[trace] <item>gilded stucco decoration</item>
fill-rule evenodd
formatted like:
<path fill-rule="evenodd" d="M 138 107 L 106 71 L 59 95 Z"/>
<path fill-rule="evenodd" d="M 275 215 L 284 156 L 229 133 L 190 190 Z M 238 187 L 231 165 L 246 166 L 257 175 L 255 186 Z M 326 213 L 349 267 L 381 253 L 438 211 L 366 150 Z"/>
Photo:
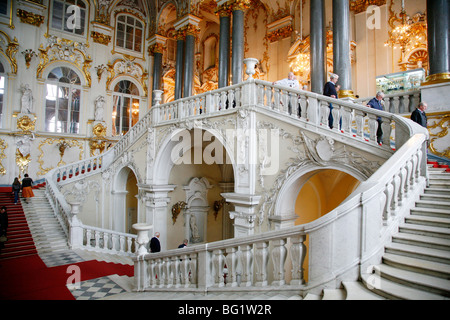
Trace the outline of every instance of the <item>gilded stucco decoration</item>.
<path fill-rule="evenodd" d="M 108 45 L 109 44 L 111 40 L 111 36 L 99 32 L 93 31 L 91 32 L 91 36 L 94 42 L 97 43 L 104 45 Z"/>
<path fill-rule="evenodd" d="M 39 163 L 39 167 L 40 171 L 35 174 L 42 176 L 51 170 L 56 167 L 62 166 L 66 164 L 63 159 L 64 155 L 68 149 L 75 149 L 75 148 L 79 150 L 79 160 L 82 160 L 84 152 L 83 142 L 74 139 L 70 140 L 67 140 L 63 138 L 56 139 L 52 138 L 47 138 L 39 143 L 38 149 L 40 153 L 37 162 Z M 59 159 L 53 156 L 57 150 L 60 156 L 58 163 L 47 163 L 48 167 L 44 167 L 44 158 L 47 162 L 51 161 L 55 162 Z"/>
<path fill-rule="evenodd" d="M 350 3 L 350 11 L 355 12 L 353 13 L 358 14 L 364 12 L 368 9 L 369 6 L 381 6 L 386 4 L 386 0 L 351 0 Z"/>
<path fill-rule="evenodd" d="M 35 130 L 36 119 L 32 120 L 28 115 L 24 115 L 18 119 L 17 122 L 17 129 L 19 129 L 23 132 L 30 132 Z"/>
<path fill-rule="evenodd" d="M 39 54 L 40 62 L 37 68 L 37 78 L 42 78 L 42 74 L 45 68 L 56 61 L 62 61 L 67 62 L 75 66 L 82 71 L 86 80 L 87 86 L 91 87 L 91 77 L 90 70 L 92 61 L 91 57 L 87 53 L 88 45 L 82 43 L 53 36 L 47 36 L 47 43 L 45 49 L 43 44 L 40 45 L 39 50 Z"/>
<path fill-rule="evenodd" d="M 450 137 L 449 133 L 450 121 L 450 113 L 437 113 L 435 114 L 427 114 L 428 118 L 428 129 L 430 133 L 430 144 L 429 148 L 432 153 L 438 156 L 443 157 L 450 158 L 450 152 L 449 141 Z"/>
<path fill-rule="evenodd" d="M 140 63 L 136 62 L 134 57 L 124 55 L 124 59 L 117 59 L 112 63 L 109 62 L 107 66 L 109 75 L 106 81 L 106 87 L 109 88 L 112 82 L 116 77 L 121 76 L 129 76 L 133 78 L 140 83 L 142 87 L 144 92 L 144 96 L 148 96 L 148 89 L 146 83 L 148 73 Z"/>
<path fill-rule="evenodd" d="M 2 139 L 0 139 L 0 175 L 4 175 L 6 174 L 6 170 L 2 163 L 3 159 L 7 158 L 6 157 L 5 150 L 8 146 L 8 144 Z"/>
<path fill-rule="evenodd" d="M 17 15 L 22 23 L 25 23 L 38 27 L 44 22 L 45 17 L 37 14 L 20 9 L 17 10 Z"/>
<path fill-rule="evenodd" d="M 19 168 L 21 174 L 27 172 L 27 170 L 28 166 L 31 161 L 31 142 L 35 139 L 34 134 L 24 134 L 16 137 L 16 164 Z"/>
<path fill-rule="evenodd" d="M 17 71 L 17 65 L 16 54 L 18 50 L 19 44 L 16 37 L 12 41 L 11 38 L 2 30 L 0 30 L 0 54 L 4 56 L 10 65 L 11 73 L 16 75 Z"/>

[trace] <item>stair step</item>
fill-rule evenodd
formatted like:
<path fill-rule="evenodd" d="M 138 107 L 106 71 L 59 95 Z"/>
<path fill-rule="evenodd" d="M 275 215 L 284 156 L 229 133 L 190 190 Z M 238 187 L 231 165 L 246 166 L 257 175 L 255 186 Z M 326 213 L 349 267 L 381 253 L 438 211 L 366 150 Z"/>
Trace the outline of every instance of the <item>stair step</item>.
<path fill-rule="evenodd" d="M 432 248 L 437 249 L 446 250 L 450 250 L 450 239 L 446 239 L 437 237 L 425 236 L 415 234 L 405 233 L 398 233 L 392 237 L 392 241 L 394 242 L 414 245 L 422 247 Z"/>
<path fill-rule="evenodd" d="M 443 195 L 442 199 L 436 199 L 426 200 L 422 199 L 418 201 L 416 201 L 416 207 L 434 208 L 441 209 L 445 209 L 450 210 L 450 200 L 447 198 L 446 200 L 444 196 Z"/>
<path fill-rule="evenodd" d="M 450 219 L 443 218 L 439 217 L 420 215 L 412 215 L 405 218 L 405 223 L 424 225 L 433 226 L 445 228 L 449 228 L 450 226 Z"/>
<path fill-rule="evenodd" d="M 431 261 L 404 256 L 389 253 L 385 253 L 382 258 L 384 263 L 391 266 L 396 267 L 410 271 L 419 272 L 425 274 L 442 278 L 446 279 L 450 279 L 450 265 L 444 263 L 440 263 Z"/>
<path fill-rule="evenodd" d="M 449 228 L 445 228 L 432 226 L 420 225 L 414 224 L 402 223 L 399 227 L 399 232 L 409 233 L 427 236 L 439 237 L 441 238 L 450 239 L 450 232 Z"/>
<path fill-rule="evenodd" d="M 435 187 L 427 187 L 426 189 L 425 187 L 424 193 L 427 194 L 443 195 L 447 195 L 448 197 L 449 191 L 448 189 L 444 189 Z"/>
<path fill-rule="evenodd" d="M 399 243 L 392 243 L 385 246 L 385 250 L 387 253 L 391 253 L 421 259 L 443 263 L 450 264 L 450 251 L 428 248 L 420 247 L 412 245 L 405 244 Z"/>
<path fill-rule="evenodd" d="M 382 264 L 375 267 L 376 273 L 382 277 L 398 283 L 422 290 L 429 291 L 432 293 L 442 295 L 448 297 L 450 296 L 450 280 L 446 280 L 441 278 L 436 277 L 406 270 L 402 270 L 385 264 Z"/>
<path fill-rule="evenodd" d="M 411 215 L 423 215 L 434 216 L 439 217 L 450 218 L 450 210 L 441 209 L 437 208 L 426 208 L 416 207 L 411 209 Z"/>
<path fill-rule="evenodd" d="M 389 299 L 416 300 L 442 300 L 446 299 L 445 297 L 435 294 L 412 288 L 389 280 L 384 278 L 379 278 L 377 286 L 373 287 L 372 291 Z M 366 274 L 362 276 L 363 282 L 370 286 L 371 284 L 371 278 L 375 276 Z"/>

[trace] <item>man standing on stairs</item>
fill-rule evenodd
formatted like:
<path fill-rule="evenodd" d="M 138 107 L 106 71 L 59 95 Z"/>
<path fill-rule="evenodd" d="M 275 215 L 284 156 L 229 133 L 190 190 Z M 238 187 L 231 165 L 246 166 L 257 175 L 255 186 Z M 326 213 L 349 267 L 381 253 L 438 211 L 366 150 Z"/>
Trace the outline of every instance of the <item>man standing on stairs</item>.
<path fill-rule="evenodd" d="M 427 108 L 427 104 L 424 102 L 420 102 L 418 106 L 412 113 L 410 119 L 411 117 L 411 120 L 426 128 L 427 128 L 427 117 L 425 111 Z"/>
<path fill-rule="evenodd" d="M 29 198 L 34 197 L 34 192 L 33 194 L 32 188 L 33 180 L 27 175 L 29 174 L 25 174 L 24 177 L 24 179 L 22 181 L 22 195 L 25 199 L 25 202 L 27 203 L 27 201 L 26 199 Z"/>

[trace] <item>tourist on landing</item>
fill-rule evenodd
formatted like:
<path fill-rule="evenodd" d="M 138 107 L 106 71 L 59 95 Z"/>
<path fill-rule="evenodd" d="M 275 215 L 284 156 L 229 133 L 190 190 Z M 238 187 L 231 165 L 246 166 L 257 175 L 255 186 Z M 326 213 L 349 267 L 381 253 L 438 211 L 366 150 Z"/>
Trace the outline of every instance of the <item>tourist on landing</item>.
<path fill-rule="evenodd" d="M 417 123 L 425 128 L 427 128 L 427 117 L 425 111 L 427 108 L 427 104 L 424 102 L 420 102 L 417 108 L 412 112 L 411 116 L 411 120 Z"/>
<path fill-rule="evenodd" d="M 12 185 L 12 189 L 14 196 L 14 204 L 17 204 L 18 202 L 19 197 L 19 193 L 21 189 L 21 184 L 18 178 L 19 177 L 16 177 Z"/>
<path fill-rule="evenodd" d="M 187 239 L 184 239 L 183 243 L 178 246 L 178 248 L 183 248 L 187 247 L 188 241 Z"/>
<path fill-rule="evenodd" d="M 336 84 L 339 78 L 339 76 L 335 74 L 331 74 L 330 77 L 330 81 L 327 82 L 324 87 L 323 94 L 324 95 L 333 98 L 338 99 L 338 94 L 336 89 Z M 333 129 L 333 116 L 332 114 L 333 106 L 330 102 L 329 106 L 330 110 L 329 118 L 328 116 L 329 125 L 330 129 Z"/>
<path fill-rule="evenodd" d="M 380 110 L 383 111 L 383 107 L 382 102 L 384 98 L 384 93 L 380 91 L 379 91 L 374 98 L 369 101 L 368 106 L 374 109 Z M 381 128 L 382 121 L 381 117 L 377 117 L 378 127 L 376 135 L 377 135 L 377 142 L 380 146 L 382 144 L 382 140 L 383 136 L 382 127 Z"/>
<path fill-rule="evenodd" d="M 279 85 L 290 88 L 298 90 L 300 89 L 300 85 L 293 72 L 289 72 L 287 78 L 273 82 L 274 85 Z M 289 114 L 292 114 L 292 108 L 290 98 L 290 92 L 289 95 L 288 110 Z M 300 109 L 298 114 L 299 116 L 300 114 Z"/>
<path fill-rule="evenodd" d="M 150 244 L 150 251 L 153 253 L 160 252 L 161 248 L 160 246 L 160 242 L 158 238 L 159 238 L 160 234 L 159 232 L 156 232 L 154 237 L 151 239 Z"/>
<path fill-rule="evenodd" d="M 7 238 L 8 221 L 7 210 L 6 206 L 2 206 L 0 209 L 0 249 L 4 248 L 4 243 L 6 242 Z"/>
<path fill-rule="evenodd" d="M 32 190 L 33 180 L 27 175 L 29 174 L 25 174 L 24 177 L 24 179 L 22 181 L 22 197 L 24 197 L 25 204 L 26 202 L 27 204 L 27 198 L 35 197 L 34 196 L 34 194 Z"/>

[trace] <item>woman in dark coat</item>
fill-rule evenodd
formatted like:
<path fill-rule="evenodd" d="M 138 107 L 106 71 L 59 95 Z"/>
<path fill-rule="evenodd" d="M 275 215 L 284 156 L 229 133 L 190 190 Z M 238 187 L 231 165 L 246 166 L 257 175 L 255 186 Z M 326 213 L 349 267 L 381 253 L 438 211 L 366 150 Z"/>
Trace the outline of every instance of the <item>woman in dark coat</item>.
<path fill-rule="evenodd" d="M 29 177 L 27 173 L 26 175 L 25 173 L 24 178 L 22 181 L 22 195 L 25 199 L 25 202 L 27 202 L 26 198 L 27 199 L 28 198 L 34 197 L 34 192 L 33 194 L 32 188 L 33 180 L 30 178 Z"/>

